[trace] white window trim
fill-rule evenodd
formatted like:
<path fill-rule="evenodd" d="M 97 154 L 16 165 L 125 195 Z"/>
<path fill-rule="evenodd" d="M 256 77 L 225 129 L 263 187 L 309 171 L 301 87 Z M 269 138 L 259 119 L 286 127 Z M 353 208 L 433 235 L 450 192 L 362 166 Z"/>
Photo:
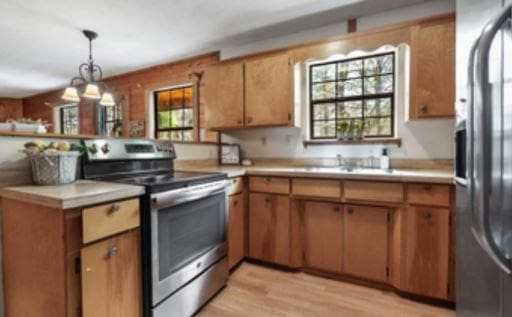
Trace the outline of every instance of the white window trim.
<path fill-rule="evenodd" d="M 386 45 L 370 52 L 360 51 L 361 50 L 353 51 L 347 54 L 335 54 L 326 59 L 320 60 L 309 60 L 301 64 L 295 65 L 295 73 L 296 75 L 295 86 L 300 88 L 295 91 L 303 92 L 295 95 L 296 109 L 299 105 L 301 111 L 295 111 L 301 114 L 302 119 L 300 123 L 302 136 L 302 140 L 311 141 L 310 116 L 312 115 L 310 110 L 309 85 L 310 81 L 309 74 L 309 69 L 312 65 L 352 58 L 363 57 L 390 52 L 395 52 L 395 84 L 394 117 L 394 136 L 388 138 L 400 138 L 402 123 L 408 120 L 409 114 L 409 107 L 410 49 L 407 44 L 401 44 L 396 46 Z"/>

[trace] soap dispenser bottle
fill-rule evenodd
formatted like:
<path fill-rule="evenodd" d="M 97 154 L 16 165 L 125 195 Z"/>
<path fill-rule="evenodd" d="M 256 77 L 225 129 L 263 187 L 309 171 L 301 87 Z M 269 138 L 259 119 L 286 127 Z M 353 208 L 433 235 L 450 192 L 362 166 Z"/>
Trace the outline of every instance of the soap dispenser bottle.
<path fill-rule="evenodd" d="M 389 169 L 389 158 L 388 153 L 386 148 L 383 148 L 382 150 L 382 154 L 380 158 L 380 168 L 383 169 Z"/>

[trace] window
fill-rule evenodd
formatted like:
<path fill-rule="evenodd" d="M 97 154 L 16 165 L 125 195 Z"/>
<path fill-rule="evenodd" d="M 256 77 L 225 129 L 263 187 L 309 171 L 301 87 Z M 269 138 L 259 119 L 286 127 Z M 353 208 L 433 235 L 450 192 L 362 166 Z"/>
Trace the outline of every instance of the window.
<path fill-rule="evenodd" d="M 310 113 L 311 133 L 311 139 L 336 139 L 336 130 L 345 127 L 358 127 L 364 137 L 394 137 L 394 109 L 395 53 L 386 53 L 382 54 L 310 65 L 310 101 L 311 109 Z"/>
<path fill-rule="evenodd" d="M 62 134 L 70 135 L 74 135 L 78 134 L 78 106 L 67 106 L 59 108 L 60 116 L 60 129 Z"/>
<path fill-rule="evenodd" d="M 122 136 L 122 127 L 123 129 L 122 120 L 122 109 L 121 105 L 116 105 L 112 106 L 101 106 L 100 109 L 100 121 L 99 119 L 100 125 L 99 129 L 100 131 L 100 135 L 103 135 L 111 137 L 118 137 Z"/>
<path fill-rule="evenodd" d="M 155 137 L 158 139 L 163 139 L 177 141 L 185 141 L 187 142 L 194 141 L 194 114 L 193 87 L 191 86 L 182 86 L 154 92 L 155 108 Z"/>

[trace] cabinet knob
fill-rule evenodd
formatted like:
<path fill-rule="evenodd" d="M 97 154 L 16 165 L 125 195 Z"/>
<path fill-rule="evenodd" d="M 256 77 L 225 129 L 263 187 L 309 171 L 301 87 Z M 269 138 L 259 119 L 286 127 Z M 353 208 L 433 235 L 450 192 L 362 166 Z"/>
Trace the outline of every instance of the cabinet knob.
<path fill-rule="evenodd" d="M 118 255 L 119 252 L 117 247 L 113 247 L 109 250 L 108 254 L 108 258 L 111 258 Z"/>
<path fill-rule="evenodd" d="M 271 200 L 270 197 L 266 197 L 265 200 L 266 203 L 270 203 Z"/>
<path fill-rule="evenodd" d="M 233 184 L 236 184 L 238 180 L 239 179 L 234 179 L 232 180 Z"/>
<path fill-rule="evenodd" d="M 334 212 L 339 212 L 340 211 L 340 207 L 339 206 L 335 206 L 333 209 Z"/>
<path fill-rule="evenodd" d="M 347 212 L 350 214 L 353 214 L 354 213 L 354 209 L 352 208 L 348 208 Z"/>
<path fill-rule="evenodd" d="M 240 125 L 244 122 L 240 119 L 238 121 L 237 119 L 237 124 Z"/>
<path fill-rule="evenodd" d="M 420 108 L 419 106 L 420 113 L 424 114 L 428 113 L 428 106 L 426 105 L 420 105 Z"/>
<path fill-rule="evenodd" d="M 273 179 L 270 177 L 265 177 L 265 181 L 268 182 L 269 182 Z"/>
<path fill-rule="evenodd" d="M 424 219 L 426 220 L 430 220 L 432 217 L 432 213 L 430 212 L 425 212 L 423 216 Z"/>
<path fill-rule="evenodd" d="M 432 185 L 431 184 L 427 184 L 423 186 L 423 189 L 427 191 L 433 190 L 432 189 Z"/>
<path fill-rule="evenodd" d="M 233 204 L 236 206 L 238 205 L 238 200 L 234 200 Z"/>
<path fill-rule="evenodd" d="M 248 123 L 252 123 L 253 120 L 252 117 L 247 117 L 247 121 Z"/>
<path fill-rule="evenodd" d="M 116 203 L 113 203 L 111 207 L 111 213 L 114 213 L 120 210 L 120 204 Z"/>

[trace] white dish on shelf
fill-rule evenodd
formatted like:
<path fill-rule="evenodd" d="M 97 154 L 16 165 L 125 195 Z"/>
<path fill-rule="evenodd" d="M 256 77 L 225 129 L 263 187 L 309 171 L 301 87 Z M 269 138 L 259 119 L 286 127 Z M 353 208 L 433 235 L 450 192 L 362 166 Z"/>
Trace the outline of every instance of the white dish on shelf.
<path fill-rule="evenodd" d="M 13 131 L 13 124 L 9 122 L 3 122 L 5 123 L 0 123 L 0 131 Z"/>
<path fill-rule="evenodd" d="M 43 125 L 39 124 L 32 124 L 18 123 L 14 123 L 13 126 L 13 131 L 20 132 L 31 132 L 36 133 L 43 134 L 47 132 L 47 130 Z"/>

